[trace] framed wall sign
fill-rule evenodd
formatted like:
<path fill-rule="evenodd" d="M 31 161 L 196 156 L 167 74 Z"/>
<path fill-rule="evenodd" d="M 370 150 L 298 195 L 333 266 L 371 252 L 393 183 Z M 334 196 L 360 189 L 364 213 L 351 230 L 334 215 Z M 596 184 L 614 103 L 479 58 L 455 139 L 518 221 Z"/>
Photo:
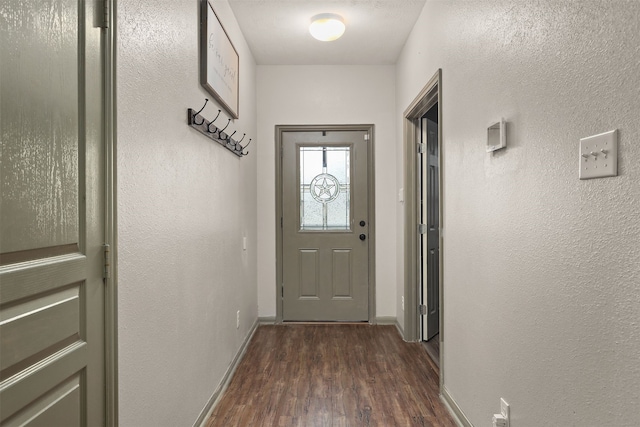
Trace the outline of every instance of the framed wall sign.
<path fill-rule="evenodd" d="M 239 56 L 213 8 L 209 0 L 202 0 L 201 7 L 201 28 L 200 83 L 221 105 L 227 111 L 229 115 L 235 119 L 239 117 Z"/>

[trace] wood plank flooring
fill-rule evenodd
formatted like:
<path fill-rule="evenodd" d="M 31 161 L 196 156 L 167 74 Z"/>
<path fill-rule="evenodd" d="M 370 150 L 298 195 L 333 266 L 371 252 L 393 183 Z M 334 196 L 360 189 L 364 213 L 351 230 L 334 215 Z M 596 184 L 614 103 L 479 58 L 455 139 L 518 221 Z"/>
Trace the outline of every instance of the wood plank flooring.
<path fill-rule="evenodd" d="M 326 324 L 310 325 L 290 324 L 286 325 L 263 325 L 258 328 L 228 388 L 217 405 L 207 423 L 207 427 L 228 426 L 378 426 L 382 427 L 401 426 L 457 426 L 438 397 L 438 372 L 421 343 L 405 343 L 394 326 L 373 326 L 365 324 Z"/>
<path fill-rule="evenodd" d="M 439 368 L 439 360 L 440 356 L 439 345 L 439 334 L 437 334 L 426 342 L 422 342 L 425 347 L 434 364 Z"/>

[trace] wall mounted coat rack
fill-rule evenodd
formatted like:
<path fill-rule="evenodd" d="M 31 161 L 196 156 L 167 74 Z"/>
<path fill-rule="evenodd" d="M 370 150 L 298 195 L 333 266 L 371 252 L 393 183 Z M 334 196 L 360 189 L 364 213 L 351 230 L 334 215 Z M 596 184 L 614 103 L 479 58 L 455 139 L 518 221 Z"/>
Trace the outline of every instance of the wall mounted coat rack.
<path fill-rule="evenodd" d="M 245 151 L 246 147 L 251 143 L 251 138 L 243 147 L 242 142 L 247 134 L 244 134 L 240 140 L 232 139 L 236 132 L 229 134 L 225 132 L 231 121 L 230 117 L 224 127 L 220 128 L 213 123 L 220 117 L 221 110 L 219 110 L 216 116 L 213 120 L 209 121 L 200 115 L 208 103 L 208 99 L 205 97 L 205 103 L 201 109 L 197 111 L 188 107 L 188 125 L 207 137 L 218 143 L 239 157 L 241 157 L 250 153 Z"/>

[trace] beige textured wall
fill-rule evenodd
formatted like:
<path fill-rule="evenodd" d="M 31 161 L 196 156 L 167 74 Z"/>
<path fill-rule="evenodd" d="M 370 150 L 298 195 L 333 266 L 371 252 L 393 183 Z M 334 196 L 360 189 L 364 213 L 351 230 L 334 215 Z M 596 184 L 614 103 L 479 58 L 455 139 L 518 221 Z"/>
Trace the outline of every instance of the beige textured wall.
<path fill-rule="evenodd" d="M 397 64 L 397 113 L 399 117 L 437 68 L 443 69 L 444 279 L 444 385 L 471 422 L 477 426 L 491 425 L 491 414 L 498 412 L 500 396 L 511 404 L 512 426 L 636 426 L 640 424 L 640 171 L 637 160 L 640 156 L 640 2 L 636 1 L 428 1 Z M 619 128 L 619 177 L 584 181 L 578 180 L 578 139 Z M 502 117 L 508 121 L 508 148 L 494 154 L 485 153 L 486 127 Z M 398 268 L 398 296 L 402 295 L 402 268 Z M 402 260 L 402 233 L 398 233 L 398 260 Z M 398 126 L 398 150 L 401 146 L 401 130 Z M 402 177 L 401 158 L 397 177 Z"/>
<path fill-rule="evenodd" d="M 186 125 L 186 108 L 200 108 L 208 95 L 199 85 L 198 66 L 199 2 L 190 0 L 163 0 L 154 2 L 132 0 L 117 3 L 118 69 L 118 132 L 117 136 L 119 273 L 119 405 L 121 426 L 191 426 L 219 383 L 257 316 L 256 261 L 256 151 L 240 159 Z M 256 139 L 255 63 L 226 1 L 212 1 L 213 5 L 240 55 L 240 119 L 233 121 L 229 128 Z M 210 120 L 215 116 L 218 107 L 210 102 L 202 114 Z M 240 328 L 236 329 L 236 310 L 241 310 Z M 248 239 L 247 251 L 241 250 L 244 235 Z"/>
<path fill-rule="evenodd" d="M 260 209 L 258 220 L 259 253 L 258 258 L 258 299 L 260 316 L 270 317 L 276 315 L 275 252 L 275 124 L 375 124 L 376 248 L 376 317 L 395 317 L 395 231 L 393 225 L 395 221 L 395 120 L 394 116 L 395 96 L 395 66 L 272 66 L 260 65 L 257 72 L 258 100 L 258 128 L 260 143 L 257 149 L 261 160 L 258 164 L 258 205 Z"/>

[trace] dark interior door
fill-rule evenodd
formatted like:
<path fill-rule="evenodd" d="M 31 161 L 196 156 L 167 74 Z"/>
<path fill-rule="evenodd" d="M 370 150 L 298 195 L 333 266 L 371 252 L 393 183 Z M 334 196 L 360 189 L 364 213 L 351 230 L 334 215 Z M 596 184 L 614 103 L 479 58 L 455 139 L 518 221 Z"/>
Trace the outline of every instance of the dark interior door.
<path fill-rule="evenodd" d="M 439 166 L 437 108 L 437 103 L 421 120 L 423 142 L 426 148 L 423 159 L 424 165 L 422 183 L 424 187 L 423 193 L 423 220 L 426 225 L 426 233 L 423 237 L 423 280 L 426 280 L 426 289 L 423 293 L 423 304 L 427 306 L 426 321 L 423 339 L 428 340 L 439 334 L 439 192 Z"/>

